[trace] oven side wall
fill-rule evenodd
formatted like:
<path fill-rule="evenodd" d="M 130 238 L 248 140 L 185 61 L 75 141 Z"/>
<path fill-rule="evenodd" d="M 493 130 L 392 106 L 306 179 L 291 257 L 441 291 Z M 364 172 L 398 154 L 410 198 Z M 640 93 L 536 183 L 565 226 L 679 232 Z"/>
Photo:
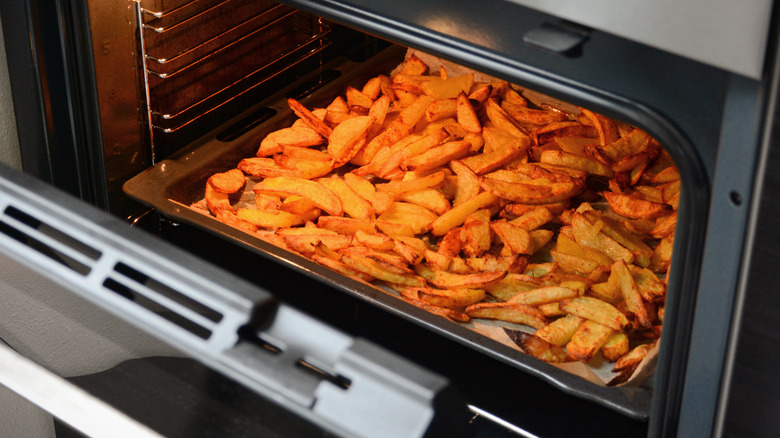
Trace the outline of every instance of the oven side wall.
<path fill-rule="evenodd" d="M 19 144 L 16 129 L 16 123 L 7 64 L 4 42 L 2 31 L 2 23 L 0 23 L 0 161 L 8 165 L 17 169 L 21 169 L 21 157 L 19 149 Z"/>

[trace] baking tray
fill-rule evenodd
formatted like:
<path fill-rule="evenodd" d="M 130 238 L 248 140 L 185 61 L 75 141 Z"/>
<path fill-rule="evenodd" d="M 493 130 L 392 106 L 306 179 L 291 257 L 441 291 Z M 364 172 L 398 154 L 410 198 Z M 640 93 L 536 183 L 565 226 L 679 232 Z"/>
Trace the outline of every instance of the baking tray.
<path fill-rule="evenodd" d="M 389 292 L 343 275 L 299 255 L 271 244 L 257 236 L 225 224 L 192 205 L 203 199 L 206 180 L 215 173 L 234 168 L 242 158 L 254 156 L 261 139 L 270 132 L 290 125 L 297 118 L 287 107 L 287 97 L 295 97 L 309 108 L 324 106 L 336 96 L 341 95 L 348 85 L 362 87 L 366 80 L 379 74 L 387 74 L 403 61 L 407 49 L 393 46 L 364 61 L 353 61 L 343 57 L 327 64 L 320 70 L 259 103 L 223 126 L 125 182 L 123 189 L 128 196 L 153 208 L 165 217 L 195 226 L 291 269 L 295 270 L 400 317 L 538 377 L 564 391 L 596 402 L 636 419 L 648 419 L 652 395 L 652 377 L 637 386 L 605 387 L 560 367 L 543 362 L 525 354 L 516 347 L 473 330 L 468 325 L 451 321 L 423 310 L 398 298 Z M 297 94 L 323 77 L 335 78 L 303 98 Z M 258 118 L 264 120 L 255 126 L 251 121 Z M 495 328 L 508 339 L 500 325 Z"/>

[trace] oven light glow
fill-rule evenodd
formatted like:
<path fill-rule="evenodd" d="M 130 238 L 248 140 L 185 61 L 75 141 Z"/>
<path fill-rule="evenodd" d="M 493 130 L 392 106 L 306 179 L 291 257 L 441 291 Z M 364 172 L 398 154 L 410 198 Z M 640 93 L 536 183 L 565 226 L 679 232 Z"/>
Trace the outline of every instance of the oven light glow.
<path fill-rule="evenodd" d="M 456 36 L 459 38 L 481 46 L 492 47 L 496 43 L 490 36 L 482 32 L 475 26 L 471 23 L 460 22 L 453 17 L 447 16 L 432 16 L 425 20 L 423 26 L 444 34 Z"/>

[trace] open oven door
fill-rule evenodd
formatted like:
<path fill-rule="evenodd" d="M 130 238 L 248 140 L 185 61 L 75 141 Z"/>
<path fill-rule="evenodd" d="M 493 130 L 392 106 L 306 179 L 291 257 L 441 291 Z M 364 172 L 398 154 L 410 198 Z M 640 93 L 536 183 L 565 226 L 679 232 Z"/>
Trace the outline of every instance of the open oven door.
<path fill-rule="evenodd" d="M 0 251 L 13 262 L 69 290 L 99 308 L 157 338 L 185 357 L 194 358 L 199 364 L 173 367 L 185 376 L 213 375 L 204 366 L 218 373 L 221 379 L 255 394 L 233 395 L 254 407 L 258 395 L 265 399 L 264 410 L 276 403 L 276 423 L 284 423 L 287 433 L 295 423 L 321 429 L 322 433 L 343 436 L 421 436 L 427 434 L 453 436 L 469 434 L 470 412 L 446 380 L 365 340 L 355 339 L 276 300 L 272 295 L 163 242 L 26 175 L 3 166 L 0 177 Z M 35 389 L 24 383 L 53 381 L 48 398 L 40 406 L 56 415 L 73 409 L 90 396 L 71 391 L 65 383 L 4 347 L 0 370 L 1 383 L 36 402 Z M 99 415 L 70 415 L 62 420 L 84 433 L 94 432 Z M 188 405 L 186 398 L 175 401 L 177 408 Z M 102 409 L 99 404 L 86 404 L 91 409 Z M 204 410 L 213 416 L 220 411 Z"/>

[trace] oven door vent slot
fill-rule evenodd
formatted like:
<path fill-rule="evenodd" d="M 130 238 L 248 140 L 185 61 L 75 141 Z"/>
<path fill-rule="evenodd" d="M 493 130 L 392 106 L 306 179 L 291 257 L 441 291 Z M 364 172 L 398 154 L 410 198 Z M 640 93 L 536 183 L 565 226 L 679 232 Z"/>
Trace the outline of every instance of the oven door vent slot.
<path fill-rule="evenodd" d="M 154 279 L 138 270 L 134 269 L 123 263 L 117 263 L 114 268 L 114 273 L 102 283 L 107 289 L 111 290 L 188 331 L 203 339 L 208 339 L 216 328 L 216 324 L 224 318 L 221 313 Z"/>
<path fill-rule="evenodd" d="M 8 206 L 0 217 L 0 232 L 32 249 L 65 267 L 81 275 L 88 275 L 92 269 L 92 265 L 101 257 L 101 252 L 71 236 L 12 206 Z"/>

